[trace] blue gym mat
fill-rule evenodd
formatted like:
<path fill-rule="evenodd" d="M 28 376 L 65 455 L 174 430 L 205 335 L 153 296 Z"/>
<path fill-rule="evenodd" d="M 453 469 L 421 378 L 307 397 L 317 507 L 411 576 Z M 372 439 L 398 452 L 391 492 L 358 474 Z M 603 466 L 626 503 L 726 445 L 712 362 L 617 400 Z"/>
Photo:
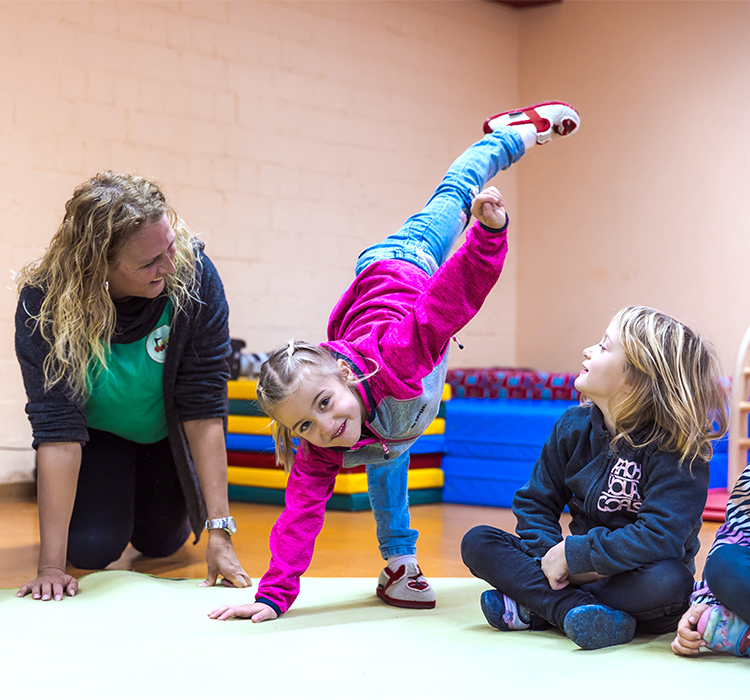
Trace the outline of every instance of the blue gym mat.
<path fill-rule="evenodd" d="M 527 482 L 532 468 L 555 423 L 568 407 L 578 405 L 578 401 L 472 399 L 452 399 L 446 406 L 445 456 L 442 462 L 445 479 L 443 494 L 443 502 L 502 507 L 511 507 L 514 492 Z M 727 437 L 714 444 L 715 453 L 711 465 L 710 488 L 725 487 L 727 479 Z"/>

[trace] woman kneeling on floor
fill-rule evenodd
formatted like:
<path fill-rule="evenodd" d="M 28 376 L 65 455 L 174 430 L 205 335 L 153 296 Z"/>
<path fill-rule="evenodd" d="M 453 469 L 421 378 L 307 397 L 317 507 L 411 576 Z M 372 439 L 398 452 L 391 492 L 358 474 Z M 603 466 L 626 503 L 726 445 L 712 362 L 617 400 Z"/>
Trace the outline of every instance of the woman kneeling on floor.
<path fill-rule="evenodd" d="M 208 257 L 156 185 L 140 177 L 103 172 L 77 188 L 67 205 L 65 216 L 45 255 L 22 270 L 19 282 L 20 296 L 16 317 L 16 349 L 28 397 L 27 409 L 37 453 L 40 550 L 37 578 L 20 588 L 18 596 L 59 600 L 78 591 L 77 579 L 65 572 L 66 560 L 80 569 L 101 569 L 119 558 L 129 542 L 146 557 L 167 557 L 179 549 L 193 531 L 198 539 L 204 527 L 209 530 L 207 551 L 208 575 L 204 585 L 213 585 L 220 574 L 235 586 L 251 585 L 235 554 L 230 537 L 234 527 L 228 508 L 224 427 L 229 354 L 228 311 L 221 280 Z"/>

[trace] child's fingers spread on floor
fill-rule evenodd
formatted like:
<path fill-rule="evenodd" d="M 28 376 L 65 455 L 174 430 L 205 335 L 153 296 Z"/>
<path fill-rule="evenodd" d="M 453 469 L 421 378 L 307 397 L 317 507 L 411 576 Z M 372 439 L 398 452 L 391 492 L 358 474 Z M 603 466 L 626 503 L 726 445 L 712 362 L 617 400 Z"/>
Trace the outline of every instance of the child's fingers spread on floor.
<path fill-rule="evenodd" d="M 211 611 L 208 615 L 210 618 L 215 619 L 224 620 L 230 617 L 234 616 L 233 606 L 226 605 Z"/>

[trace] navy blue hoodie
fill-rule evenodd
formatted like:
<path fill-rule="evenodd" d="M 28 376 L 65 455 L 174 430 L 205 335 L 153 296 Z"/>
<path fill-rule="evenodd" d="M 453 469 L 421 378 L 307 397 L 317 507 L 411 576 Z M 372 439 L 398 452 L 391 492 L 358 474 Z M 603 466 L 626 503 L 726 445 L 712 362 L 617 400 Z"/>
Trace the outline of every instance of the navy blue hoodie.
<path fill-rule="evenodd" d="M 679 559 L 695 572 L 694 558 L 700 546 L 698 535 L 708 490 L 709 464 L 699 460 L 679 464 L 679 455 L 658 450 L 653 444 L 640 450 L 623 443 L 615 453 L 610 448 L 610 437 L 600 410 L 591 403 L 569 408 L 557 422 L 532 470 L 529 482 L 516 493 L 512 507 L 518 521 L 517 532 L 527 553 L 539 558 L 563 539 L 559 520 L 566 504 L 572 517 L 571 534 L 565 541 L 566 560 L 571 574 L 594 572 L 603 575 L 617 574 L 660 560 Z"/>

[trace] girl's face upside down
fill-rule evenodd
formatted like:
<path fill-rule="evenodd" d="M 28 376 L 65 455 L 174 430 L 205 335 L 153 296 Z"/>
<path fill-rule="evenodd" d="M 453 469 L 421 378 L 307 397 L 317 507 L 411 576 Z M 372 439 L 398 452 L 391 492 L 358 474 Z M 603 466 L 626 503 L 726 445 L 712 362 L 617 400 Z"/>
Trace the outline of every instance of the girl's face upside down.
<path fill-rule="evenodd" d="M 274 419 L 300 437 L 319 447 L 351 447 L 359 441 L 366 414 L 363 403 L 357 391 L 346 381 L 352 371 L 340 360 L 341 375 L 333 374 L 325 374 L 309 371 L 304 374 L 297 389 L 280 404 L 274 412 Z"/>

